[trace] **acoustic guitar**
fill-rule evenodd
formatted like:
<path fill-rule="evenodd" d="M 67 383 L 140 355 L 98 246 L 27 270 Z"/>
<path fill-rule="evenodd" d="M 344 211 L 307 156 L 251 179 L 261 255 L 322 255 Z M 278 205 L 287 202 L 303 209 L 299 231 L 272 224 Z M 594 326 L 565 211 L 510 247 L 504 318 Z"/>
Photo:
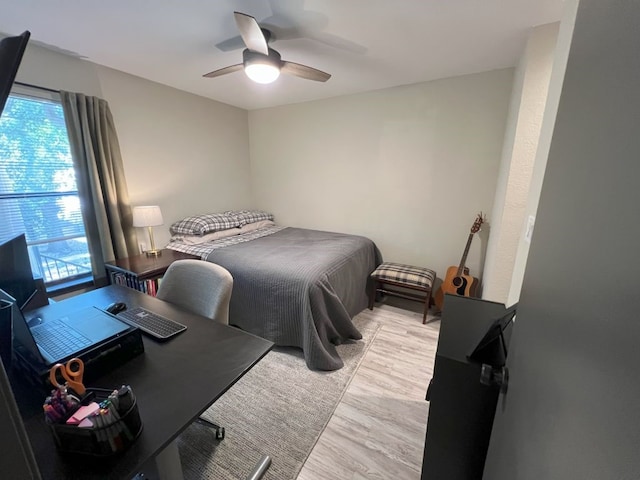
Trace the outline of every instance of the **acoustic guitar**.
<path fill-rule="evenodd" d="M 482 213 L 479 213 L 476 218 L 470 230 L 470 233 L 459 266 L 450 266 L 447 270 L 446 275 L 434 298 L 435 303 L 438 310 L 442 311 L 444 300 L 444 295 L 448 293 L 471 297 L 475 296 L 477 288 L 479 282 L 477 278 L 469 275 L 469 270 L 465 265 L 474 234 L 478 232 L 481 226 L 484 221 Z"/>

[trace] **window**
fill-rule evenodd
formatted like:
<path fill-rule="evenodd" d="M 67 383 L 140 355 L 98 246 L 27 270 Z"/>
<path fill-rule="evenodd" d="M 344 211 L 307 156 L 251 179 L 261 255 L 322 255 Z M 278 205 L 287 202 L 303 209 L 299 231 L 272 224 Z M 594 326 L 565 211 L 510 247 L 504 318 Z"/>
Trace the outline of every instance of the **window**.
<path fill-rule="evenodd" d="M 0 221 L 0 239 L 6 239 L 24 232 L 27 240 L 32 268 L 35 277 L 42 277 L 47 287 L 91 279 L 91 263 L 80 206 L 69 142 L 59 95 L 43 92 L 33 93 L 29 90 L 15 92 L 15 88 L 0 118 Z"/>

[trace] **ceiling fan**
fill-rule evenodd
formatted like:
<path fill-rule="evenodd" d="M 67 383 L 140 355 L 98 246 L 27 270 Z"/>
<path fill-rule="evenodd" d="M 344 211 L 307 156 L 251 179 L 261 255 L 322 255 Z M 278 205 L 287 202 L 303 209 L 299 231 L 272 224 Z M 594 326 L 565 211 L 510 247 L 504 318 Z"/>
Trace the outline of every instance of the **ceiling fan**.
<path fill-rule="evenodd" d="M 293 75 L 305 79 L 322 82 L 326 82 L 332 75 L 308 66 L 292 62 L 281 60 L 281 55 L 276 50 L 269 48 L 268 43 L 271 37 L 271 31 L 261 28 L 254 17 L 240 12 L 234 12 L 235 21 L 246 48 L 243 52 L 243 63 L 229 66 L 208 73 L 202 76 L 209 78 L 213 78 L 243 69 L 249 78 L 258 83 L 270 83 L 276 80 L 281 73 Z"/>

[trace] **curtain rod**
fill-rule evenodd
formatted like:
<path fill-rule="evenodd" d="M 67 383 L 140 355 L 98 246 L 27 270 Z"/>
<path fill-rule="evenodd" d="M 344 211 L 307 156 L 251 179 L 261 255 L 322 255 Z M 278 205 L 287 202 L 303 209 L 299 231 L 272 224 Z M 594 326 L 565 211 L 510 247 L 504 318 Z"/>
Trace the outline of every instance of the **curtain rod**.
<path fill-rule="evenodd" d="M 15 81 L 14 83 L 22 86 L 34 88 L 54 93 L 60 93 L 60 90 L 53 89 L 36 85 L 31 84 L 18 81 Z"/>

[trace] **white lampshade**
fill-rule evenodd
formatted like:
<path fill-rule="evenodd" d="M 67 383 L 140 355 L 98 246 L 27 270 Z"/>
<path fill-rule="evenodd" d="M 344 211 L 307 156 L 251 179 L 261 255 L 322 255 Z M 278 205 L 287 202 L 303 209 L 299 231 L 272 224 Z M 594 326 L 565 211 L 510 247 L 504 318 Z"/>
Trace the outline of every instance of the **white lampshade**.
<path fill-rule="evenodd" d="M 250 79 L 257 83 L 266 84 L 274 82 L 280 76 L 280 70 L 276 66 L 266 63 L 260 63 L 256 62 L 245 66 L 245 73 Z"/>
<path fill-rule="evenodd" d="M 150 227 L 163 225 L 164 223 L 160 207 L 158 206 L 138 206 L 132 208 L 133 220 L 133 227 Z"/>

